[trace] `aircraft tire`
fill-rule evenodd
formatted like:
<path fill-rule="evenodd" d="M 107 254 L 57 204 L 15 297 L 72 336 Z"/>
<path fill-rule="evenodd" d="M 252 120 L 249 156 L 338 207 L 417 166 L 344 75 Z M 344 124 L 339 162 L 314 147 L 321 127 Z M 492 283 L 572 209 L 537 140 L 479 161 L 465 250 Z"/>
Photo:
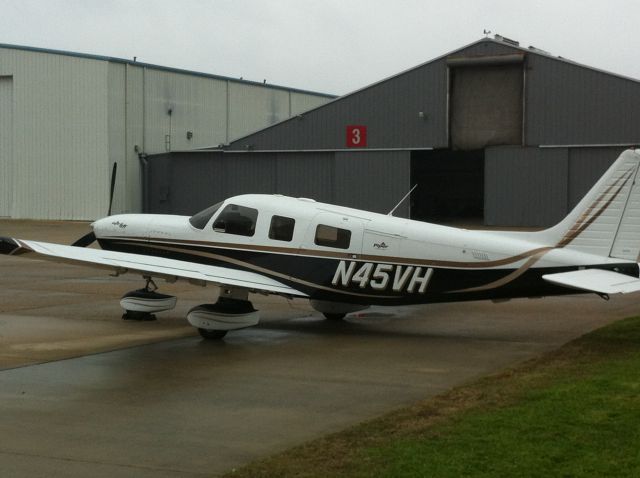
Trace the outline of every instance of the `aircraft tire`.
<path fill-rule="evenodd" d="M 212 330 L 208 329 L 198 328 L 198 330 L 202 338 L 209 340 L 217 340 L 221 339 L 226 335 L 228 331 L 226 330 Z"/>
<path fill-rule="evenodd" d="M 336 321 L 340 321 L 344 319 L 346 315 L 347 314 L 341 313 L 325 313 L 323 314 L 327 320 Z"/>

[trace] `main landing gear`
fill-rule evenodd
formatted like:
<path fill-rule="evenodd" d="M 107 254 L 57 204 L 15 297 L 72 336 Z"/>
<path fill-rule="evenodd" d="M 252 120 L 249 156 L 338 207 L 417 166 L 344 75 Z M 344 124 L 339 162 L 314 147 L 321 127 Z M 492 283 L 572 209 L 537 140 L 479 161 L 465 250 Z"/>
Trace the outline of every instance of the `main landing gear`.
<path fill-rule="evenodd" d="M 145 321 L 156 320 L 154 313 L 173 309 L 176 305 L 177 297 L 156 292 L 157 286 L 150 277 L 143 277 L 147 280 L 144 288 L 132 291 L 127 293 L 121 298 L 120 303 L 125 311 L 121 319 L 128 320 Z"/>
<path fill-rule="evenodd" d="M 214 304 L 204 304 L 194 307 L 188 312 L 187 317 L 190 324 L 197 328 L 201 336 L 206 339 L 219 339 L 225 336 L 228 331 L 247 327 L 255 325 L 259 322 L 260 317 L 259 313 L 248 299 L 248 291 L 241 289 L 222 289 L 218 301 Z"/>
<path fill-rule="evenodd" d="M 318 300 L 310 300 L 310 305 L 317 311 L 323 314 L 326 319 L 332 321 L 340 321 L 344 319 L 347 314 L 365 309 L 369 307 L 368 305 L 342 303 Z"/>

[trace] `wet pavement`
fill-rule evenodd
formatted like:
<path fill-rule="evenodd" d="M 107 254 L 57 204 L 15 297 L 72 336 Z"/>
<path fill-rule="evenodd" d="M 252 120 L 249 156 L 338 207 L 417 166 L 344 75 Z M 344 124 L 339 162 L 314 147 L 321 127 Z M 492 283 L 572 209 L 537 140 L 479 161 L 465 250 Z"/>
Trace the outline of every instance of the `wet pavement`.
<path fill-rule="evenodd" d="M 132 322 L 120 320 L 119 296 L 143 284 L 136 276 L 112 278 L 102 271 L 10 257 L 0 257 L 0 370 L 0 468 L 3 476 L 154 476 L 210 476 L 434 394 L 543 353 L 612 320 L 638 314 L 637 297 L 613 297 L 609 303 L 588 295 L 504 303 L 477 302 L 396 308 L 374 308 L 355 314 L 343 323 L 325 321 L 304 302 L 257 296 L 252 298 L 265 317 L 260 326 L 230 333 L 223 342 L 204 342 L 182 317 L 191 306 L 214 300 L 216 288 L 159 283 L 162 292 L 179 295 L 178 308 L 161 314 L 156 322 Z M 70 243 L 86 231 L 85 224 L 0 221 L 0 234 Z"/>

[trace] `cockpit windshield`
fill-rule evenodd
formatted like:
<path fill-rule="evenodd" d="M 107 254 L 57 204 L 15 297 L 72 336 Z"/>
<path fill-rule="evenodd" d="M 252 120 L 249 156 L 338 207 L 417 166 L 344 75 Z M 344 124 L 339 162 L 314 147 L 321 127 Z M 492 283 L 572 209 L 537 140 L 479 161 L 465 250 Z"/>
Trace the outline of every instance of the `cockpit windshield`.
<path fill-rule="evenodd" d="M 223 202 L 220 202 L 197 213 L 188 219 L 190 223 L 193 227 L 203 230 L 211 218 L 218 210 L 222 206 Z"/>

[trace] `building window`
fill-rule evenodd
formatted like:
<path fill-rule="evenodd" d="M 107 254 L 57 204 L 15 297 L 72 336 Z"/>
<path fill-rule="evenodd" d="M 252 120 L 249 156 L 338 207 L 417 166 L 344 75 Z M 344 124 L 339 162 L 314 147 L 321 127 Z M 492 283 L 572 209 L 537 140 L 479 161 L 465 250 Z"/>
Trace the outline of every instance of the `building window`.
<path fill-rule="evenodd" d="M 286 217 L 274 215 L 271 220 L 270 228 L 269 233 L 269 238 L 272 239 L 282 241 L 286 241 L 290 242 L 292 240 L 294 231 L 295 221 L 294 219 Z"/>
<path fill-rule="evenodd" d="M 214 231 L 230 234 L 246 236 L 253 236 L 255 232 L 255 228 L 257 220 L 258 212 L 256 209 L 232 204 L 228 204 L 223 210 L 213 224 Z"/>
<path fill-rule="evenodd" d="M 351 231 L 321 224 L 316 227 L 315 242 L 316 245 L 345 249 L 348 249 L 350 245 Z"/>

